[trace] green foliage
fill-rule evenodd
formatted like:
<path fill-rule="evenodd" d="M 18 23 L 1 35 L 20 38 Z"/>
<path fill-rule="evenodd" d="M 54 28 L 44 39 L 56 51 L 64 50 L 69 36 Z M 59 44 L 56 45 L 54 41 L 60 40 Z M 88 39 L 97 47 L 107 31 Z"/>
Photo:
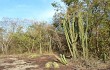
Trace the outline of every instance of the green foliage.
<path fill-rule="evenodd" d="M 73 2 L 77 3 L 79 0 L 61 0 L 65 3 L 67 4 L 65 5 L 69 5 L 68 6 L 72 4 Z"/>
<path fill-rule="evenodd" d="M 82 53 L 84 58 L 88 58 L 91 54 L 92 55 L 101 59 L 103 59 L 103 61 L 107 60 L 110 56 L 110 51 L 109 53 L 110 47 L 109 48 L 110 42 L 110 12 L 109 14 L 110 10 L 110 0 L 82 0 L 84 1 L 76 0 L 62 0 L 62 2 L 64 2 L 66 6 L 66 10 L 65 13 L 66 11 L 65 15 L 67 16 L 61 15 L 57 17 L 63 17 L 63 19 L 59 18 L 56 19 L 60 21 L 64 20 L 63 21 L 63 27 L 64 31 L 63 30 L 60 32 L 64 32 L 65 34 L 67 42 L 69 48 L 70 48 L 69 50 L 71 54 L 71 56 L 72 54 L 73 56 L 72 51 L 73 53 L 72 48 L 71 44 L 73 44 L 73 42 L 71 42 L 74 37 L 76 35 L 72 35 L 73 34 L 69 31 L 71 31 L 72 23 L 74 18 L 74 22 L 75 24 L 73 25 L 77 27 L 73 28 L 73 30 L 74 28 L 76 32 L 77 30 L 76 34 L 78 34 L 78 38 L 76 42 L 77 43 L 77 47 L 78 53 L 79 51 L 81 55 Z M 62 28 L 61 26 L 62 22 L 59 22 L 59 25 L 55 20 L 53 23 L 55 26 L 55 21 L 57 25 L 56 29 L 57 28 L 59 27 Z M 73 36 L 73 38 L 72 39 L 71 35 Z M 59 12 L 61 13 L 65 12 L 63 11 L 64 12 Z M 75 33 L 74 31 L 73 33 Z"/>
<path fill-rule="evenodd" d="M 23 20 L 9 19 L 5 19 L 0 21 L 0 52 L 4 54 L 23 53 L 41 53 L 39 54 L 47 53 L 56 52 L 59 54 L 63 53 L 64 55 L 60 55 L 60 59 L 58 56 L 59 61 L 64 64 L 66 65 L 67 63 L 66 55 L 66 54 L 73 57 L 75 59 L 80 58 L 82 55 L 84 59 L 88 59 L 91 55 L 98 58 L 103 60 L 104 62 L 110 58 L 110 0 L 62 0 L 66 6 L 65 12 L 63 9 L 57 2 L 52 3 L 52 6 L 57 9 L 55 10 L 57 11 L 54 16 L 53 19 L 53 25 L 49 24 L 47 24 L 44 22 L 35 22 L 37 21 L 31 22 L 29 22 L 34 24 L 27 25 L 28 20 L 26 20 L 26 22 L 27 23 L 22 25 L 21 23 L 25 23 Z M 52 65 L 56 64 L 55 68 L 59 67 L 57 64 L 57 63 L 52 63 Z M 33 54 L 31 57 L 35 57 Z M 49 67 L 48 64 L 45 66 Z M 53 26 L 54 24 L 54 28 Z"/>
<path fill-rule="evenodd" d="M 26 53 L 24 52 L 32 53 L 36 53 L 36 52 L 41 54 L 46 52 L 51 53 L 52 51 L 52 44 L 54 43 L 51 34 L 54 34 L 54 29 L 52 29 L 53 27 L 53 26 L 46 24 L 43 22 L 37 22 L 29 26 L 25 29 L 25 31 L 22 30 L 24 30 L 23 27 L 21 26 L 16 26 L 15 30 L 16 29 L 15 31 L 13 28 L 14 32 L 10 31 L 12 32 L 7 32 L 7 35 L 4 31 L 4 35 L 8 36 L 7 37 L 7 39 L 5 36 L 3 36 L 4 40 L 2 44 L 2 41 L 0 41 L 0 45 L 4 45 L 4 47 L 8 47 L 7 48 L 7 52 L 11 54 L 14 53 Z M 50 31 L 48 30 L 53 30 L 53 32 L 48 32 Z M 11 29 L 7 31 L 13 30 Z M 1 37 L 0 40 L 2 40 Z M 5 39 L 5 37 L 6 38 L 6 42 Z M 6 48 L 2 48 L 4 49 Z"/>

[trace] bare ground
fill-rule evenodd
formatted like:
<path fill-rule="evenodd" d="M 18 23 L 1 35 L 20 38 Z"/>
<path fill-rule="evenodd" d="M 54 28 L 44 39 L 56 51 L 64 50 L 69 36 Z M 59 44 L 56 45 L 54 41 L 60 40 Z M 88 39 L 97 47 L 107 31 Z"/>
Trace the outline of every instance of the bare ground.
<path fill-rule="evenodd" d="M 72 62 L 70 61 L 68 65 L 65 65 L 67 66 L 60 64 L 62 63 L 58 63 L 60 67 L 58 68 L 45 68 L 45 65 L 46 63 L 52 61 L 50 62 L 55 62 L 56 60 L 54 56 L 52 55 L 45 55 L 39 56 L 35 58 L 28 58 L 25 56 L 22 57 L 22 56 L 19 57 L 14 55 L 11 55 L 7 56 L 0 56 L 0 70 L 110 70 L 110 68 L 109 64 L 107 65 L 103 63 L 100 63 L 99 61 L 99 65 L 97 67 L 93 66 L 95 64 L 91 65 L 93 64 L 88 64 L 88 66 L 86 62 L 86 66 L 83 62 L 78 61 L 76 62 Z"/>

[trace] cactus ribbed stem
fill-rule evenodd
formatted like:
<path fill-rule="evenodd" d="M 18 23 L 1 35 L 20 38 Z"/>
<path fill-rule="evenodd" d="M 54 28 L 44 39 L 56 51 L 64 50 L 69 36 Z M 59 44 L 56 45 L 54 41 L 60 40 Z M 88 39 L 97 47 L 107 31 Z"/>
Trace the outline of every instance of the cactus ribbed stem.
<path fill-rule="evenodd" d="M 63 20 L 63 25 L 66 38 L 69 49 L 70 52 L 72 57 L 75 59 L 78 57 L 77 47 L 76 46 L 78 35 L 75 31 L 74 23 L 75 25 L 74 20 L 74 19 L 73 17 L 72 22 L 69 22 L 71 21 L 65 18 L 64 22 Z"/>
<path fill-rule="evenodd" d="M 82 14 L 80 11 L 78 14 L 79 21 L 78 19 L 79 32 L 81 43 L 81 44 L 83 51 L 83 55 L 84 59 L 87 59 L 88 57 L 88 49 L 87 36 L 88 23 L 88 22 L 87 20 L 86 29 L 84 29 L 84 23 L 83 19 Z"/>

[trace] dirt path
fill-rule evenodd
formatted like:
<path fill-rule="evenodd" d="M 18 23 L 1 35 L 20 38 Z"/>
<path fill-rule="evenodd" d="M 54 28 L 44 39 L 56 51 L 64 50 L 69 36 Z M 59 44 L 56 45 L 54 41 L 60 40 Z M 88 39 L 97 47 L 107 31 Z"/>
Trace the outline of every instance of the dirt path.
<path fill-rule="evenodd" d="M 33 70 L 33 68 L 37 68 L 39 66 L 37 64 L 33 65 L 32 63 L 29 63 L 22 59 L 19 59 L 14 57 L 10 57 L 8 58 L 1 58 L 0 61 L 0 70 L 28 70 L 30 67 L 31 69 L 30 70 Z"/>

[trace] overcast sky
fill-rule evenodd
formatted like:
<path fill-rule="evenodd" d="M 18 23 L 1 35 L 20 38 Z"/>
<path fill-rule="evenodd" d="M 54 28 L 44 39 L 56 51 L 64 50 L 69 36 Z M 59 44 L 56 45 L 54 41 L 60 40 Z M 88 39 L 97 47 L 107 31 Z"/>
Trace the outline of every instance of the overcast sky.
<path fill-rule="evenodd" d="M 2 19 L 4 17 L 13 18 L 28 19 L 35 19 L 39 21 L 43 20 L 46 21 L 50 21 L 52 17 L 53 16 L 55 11 L 54 10 L 54 9 L 51 5 L 52 2 L 57 1 L 55 2 L 60 2 L 60 0 L 0 0 L 0 19 Z"/>

